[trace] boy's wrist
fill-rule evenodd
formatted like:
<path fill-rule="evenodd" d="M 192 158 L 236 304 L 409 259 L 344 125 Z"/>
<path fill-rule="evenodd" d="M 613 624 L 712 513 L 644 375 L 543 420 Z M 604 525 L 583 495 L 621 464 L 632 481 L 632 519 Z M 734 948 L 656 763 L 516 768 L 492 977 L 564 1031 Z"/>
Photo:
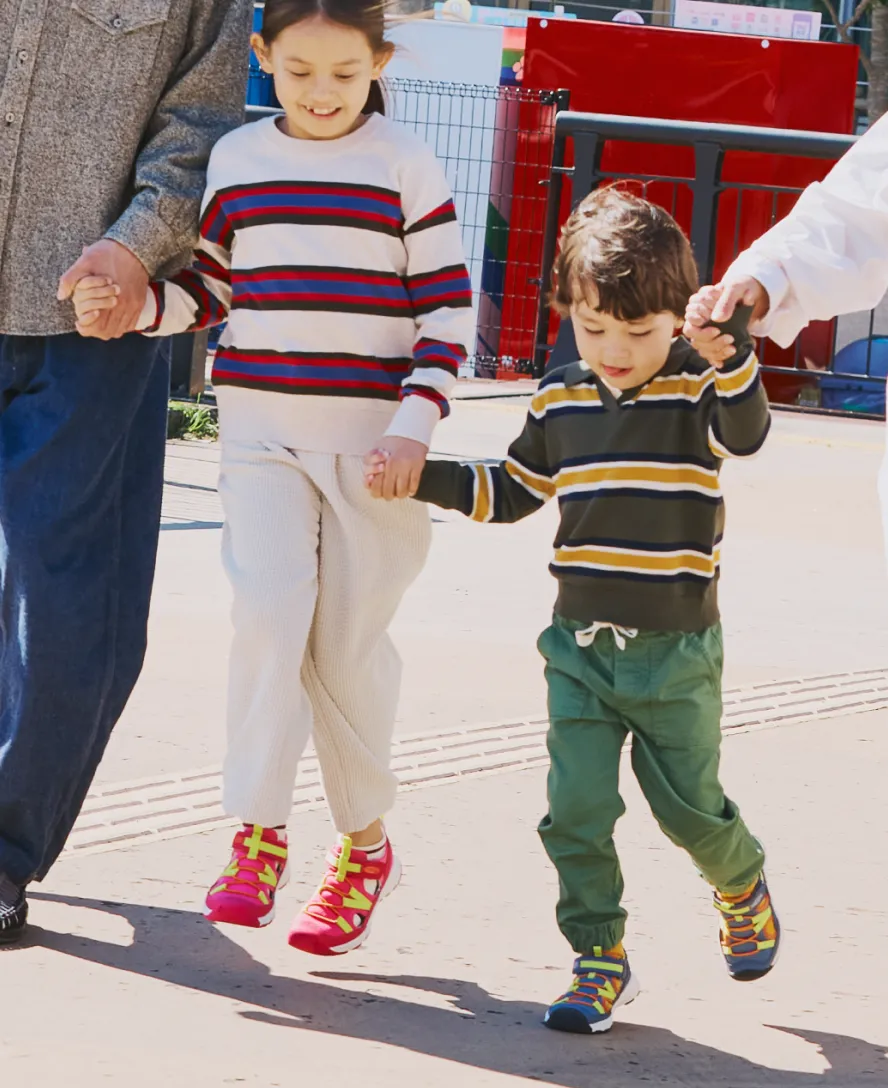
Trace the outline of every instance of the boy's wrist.
<path fill-rule="evenodd" d="M 710 321 L 709 325 L 718 329 L 721 333 L 733 337 L 735 350 L 734 355 L 727 359 L 720 368 L 722 372 L 729 371 L 743 365 L 750 353 L 754 348 L 754 340 L 749 330 L 749 323 L 753 310 L 752 306 L 738 304 L 730 318 L 723 322 Z"/>
<path fill-rule="evenodd" d="M 453 471 L 452 463 L 445 460 L 427 459 L 424 464 L 418 488 L 413 498 L 418 501 L 442 506 L 447 509 L 446 501 L 451 489 L 451 475 Z"/>

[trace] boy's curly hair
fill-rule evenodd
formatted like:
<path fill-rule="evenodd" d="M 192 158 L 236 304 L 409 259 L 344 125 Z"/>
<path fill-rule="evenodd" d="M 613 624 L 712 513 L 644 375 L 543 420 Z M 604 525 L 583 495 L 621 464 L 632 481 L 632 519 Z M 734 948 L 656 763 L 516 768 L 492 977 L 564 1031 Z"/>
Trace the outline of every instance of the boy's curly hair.
<path fill-rule="evenodd" d="M 558 255 L 554 264 L 551 304 L 560 317 L 567 317 L 574 303 L 590 300 L 590 286 L 597 291 L 596 308 L 620 320 L 637 321 L 651 314 L 667 312 L 683 316 L 690 296 L 698 289 L 698 274 L 689 242 L 671 215 L 658 206 L 618 188 L 608 187 L 596 190 L 584 199 L 571 214 L 562 230 Z"/>

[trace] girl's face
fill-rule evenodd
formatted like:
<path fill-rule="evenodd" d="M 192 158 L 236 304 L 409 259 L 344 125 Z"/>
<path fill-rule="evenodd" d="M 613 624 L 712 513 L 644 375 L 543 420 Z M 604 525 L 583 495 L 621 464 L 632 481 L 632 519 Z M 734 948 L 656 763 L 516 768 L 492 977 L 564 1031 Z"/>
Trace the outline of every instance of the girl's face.
<path fill-rule="evenodd" d="M 372 80 L 379 78 L 391 55 L 391 49 L 380 56 L 375 55 L 365 34 L 358 30 L 329 21 L 322 16 L 313 16 L 289 27 L 280 33 L 268 49 L 260 36 L 254 33 L 252 43 L 264 71 L 274 75 L 276 93 L 286 114 L 287 134 L 295 138 L 322 140 L 339 138 L 356 129 L 363 121 L 361 112 L 366 102 Z"/>

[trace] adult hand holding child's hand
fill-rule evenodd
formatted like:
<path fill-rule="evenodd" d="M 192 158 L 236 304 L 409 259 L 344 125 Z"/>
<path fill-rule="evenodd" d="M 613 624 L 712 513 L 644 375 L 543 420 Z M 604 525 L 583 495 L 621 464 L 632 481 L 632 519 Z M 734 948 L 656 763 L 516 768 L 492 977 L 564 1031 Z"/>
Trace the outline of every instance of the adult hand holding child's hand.
<path fill-rule="evenodd" d="M 62 301 L 73 297 L 78 284 L 89 277 L 90 282 L 100 277 L 106 280 L 106 287 L 116 287 L 117 293 L 112 302 L 111 296 L 95 297 L 93 301 L 104 304 L 91 307 L 97 313 L 87 322 L 82 321 L 78 312 L 78 330 L 81 334 L 105 340 L 112 340 L 134 331 L 145 302 L 149 281 L 148 273 L 137 257 L 124 246 L 109 239 L 103 239 L 84 250 L 82 256 L 61 276 L 57 298 Z M 89 289 L 96 292 L 102 289 L 95 286 Z"/>
<path fill-rule="evenodd" d="M 753 323 L 762 319 L 769 309 L 769 296 L 760 282 L 747 276 L 721 282 L 717 285 L 704 287 L 691 297 L 686 312 L 683 334 L 693 345 L 696 351 L 712 366 L 719 369 L 735 352 L 733 337 L 721 333 L 712 323 L 729 321 L 738 305 L 753 306 L 750 319 Z"/>
<path fill-rule="evenodd" d="M 83 336 L 94 336 L 99 335 L 94 330 L 104 314 L 117 306 L 121 288 L 107 276 L 87 276 L 77 282 L 72 297 L 77 321 L 76 329 Z"/>
<path fill-rule="evenodd" d="M 418 488 L 429 449 L 422 443 L 411 439 L 391 436 L 384 439 L 379 448 L 369 452 L 364 460 L 366 486 L 375 497 L 389 500 L 413 497 Z"/>

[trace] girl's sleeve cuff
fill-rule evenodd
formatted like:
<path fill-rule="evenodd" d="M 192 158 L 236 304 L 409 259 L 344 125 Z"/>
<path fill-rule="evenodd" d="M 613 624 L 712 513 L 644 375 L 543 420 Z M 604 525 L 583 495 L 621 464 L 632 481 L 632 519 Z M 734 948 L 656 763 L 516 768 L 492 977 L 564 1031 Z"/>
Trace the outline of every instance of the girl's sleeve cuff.
<path fill-rule="evenodd" d="M 156 296 L 150 284 L 146 293 L 145 301 L 136 325 L 136 331 L 143 331 L 151 328 L 157 324 L 157 313 L 158 309 Z"/>
<path fill-rule="evenodd" d="M 386 437 L 398 437 L 410 439 L 429 447 L 435 428 L 441 417 L 440 409 L 431 399 L 411 393 L 401 403 L 386 433 Z"/>

